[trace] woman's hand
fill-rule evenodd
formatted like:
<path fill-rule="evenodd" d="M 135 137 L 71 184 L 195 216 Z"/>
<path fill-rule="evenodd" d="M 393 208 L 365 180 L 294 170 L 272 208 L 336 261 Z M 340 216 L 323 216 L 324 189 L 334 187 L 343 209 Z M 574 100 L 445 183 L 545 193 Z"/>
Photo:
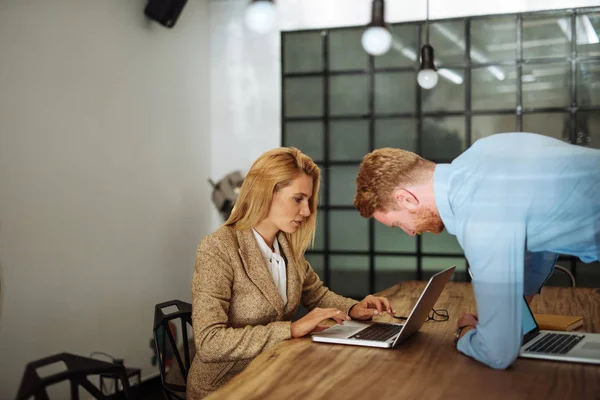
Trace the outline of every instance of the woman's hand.
<path fill-rule="evenodd" d="M 377 297 L 372 295 L 368 295 L 363 300 L 352 307 L 349 314 L 352 319 L 359 320 L 369 320 L 375 315 L 381 315 L 385 312 L 392 316 L 394 315 L 395 311 L 391 307 L 387 298 L 383 297 Z"/>
<path fill-rule="evenodd" d="M 315 308 L 302 318 L 296 321 L 291 324 L 291 334 L 292 338 L 297 338 L 302 337 L 310 333 L 320 332 L 330 327 L 319 324 L 326 319 L 334 319 L 338 324 L 343 325 L 344 320 L 350 320 L 350 317 L 341 311 L 333 308 L 321 309 L 323 308 Z"/>

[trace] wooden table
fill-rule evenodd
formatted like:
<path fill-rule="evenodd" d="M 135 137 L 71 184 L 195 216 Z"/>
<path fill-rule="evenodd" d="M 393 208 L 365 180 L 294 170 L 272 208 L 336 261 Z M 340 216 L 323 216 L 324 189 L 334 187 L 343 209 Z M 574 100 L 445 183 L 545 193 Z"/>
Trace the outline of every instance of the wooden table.
<path fill-rule="evenodd" d="M 502 399 L 600 399 L 600 365 L 591 365 L 519 359 L 507 370 L 494 370 L 458 352 L 453 343 L 457 320 L 463 313 L 476 310 L 471 284 L 449 282 L 435 307 L 447 309 L 451 318 L 446 322 L 426 322 L 419 333 L 393 349 L 383 349 L 315 343 L 308 338 L 290 340 L 273 347 L 257 357 L 243 372 L 206 399 L 373 399 Z M 583 315 L 585 319 L 584 332 L 600 332 L 600 289 L 547 287 L 531 304 L 533 312 L 570 315 Z M 404 282 L 380 293 L 389 298 L 398 314 L 407 315 L 425 286 L 425 282 Z M 375 319 L 379 321 L 393 321 L 390 316 Z"/>

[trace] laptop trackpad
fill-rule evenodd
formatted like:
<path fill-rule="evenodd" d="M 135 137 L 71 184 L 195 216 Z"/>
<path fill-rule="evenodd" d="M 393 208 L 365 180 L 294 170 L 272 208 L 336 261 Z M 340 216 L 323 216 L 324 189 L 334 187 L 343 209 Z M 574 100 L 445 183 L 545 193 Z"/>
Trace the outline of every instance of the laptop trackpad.
<path fill-rule="evenodd" d="M 593 342 L 592 341 L 585 343 L 581 348 L 581 350 L 585 350 L 600 351 L 600 342 Z"/>
<path fill-rule="evenodd" d="M 361 323 L 353 321 L 345 321 L 343 325 L 337 324 L 326 330 L 322 332 L 314 334 L 316 336 L 335 338 L 346 338 L 368 327 L 370 324 Z"/>

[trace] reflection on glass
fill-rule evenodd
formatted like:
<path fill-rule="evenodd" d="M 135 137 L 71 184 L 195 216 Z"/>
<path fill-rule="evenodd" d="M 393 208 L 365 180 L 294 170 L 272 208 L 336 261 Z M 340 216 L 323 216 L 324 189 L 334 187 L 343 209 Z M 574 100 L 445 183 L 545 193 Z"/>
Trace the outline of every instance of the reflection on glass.
<path fill-rule="evenodd" d="M 578 63 L 577 72 L 577 102 L 580 107 L 600 106 L 600 61 L 594 62 Z"/>
<path fill-rule="evenodd" d="M 571 17 L 568 15 L 554 15 L 550 16 L 525 16 L 523 19 L 523 34 L 522 53 L 524 59 L 551 57 L 566 57 L 570 55 L 571 25 Z"/>
<path fill-rule="evenodd" d="M 406 67 L 415 65 L 417 61 L 418 55 L 416 40 L 417 38 L 417 24 L 411 24 L 407 25 L 401 25 L 391 26 L 390 29 L 393 37 L 392 48 L 385 54 L 374 58 L 376 68 L 401 67 Z"/>
<path fill-rule="evenodd" d="M 319 77 L 305 77 L 301 78 L 284 78 L 284 101 L 285 117 L 314 116 L 321 116 L 323 113 L 323 79 Z"/>
<path fill-rule="evenodd" d="M 455 236 L 450 234 L 444 230 L 443 232 L 437 235 L 427 232 L 423 233 L 422 238 L 422 251 L 425 253 L 444 253 L 463 254 L 463 251 Z"/>
<path fill-rule="evenodd" d="M 576 24 L 577 30 L 576 35 L 577 39 L 577 51 L 579 56 L 594 57 L 600 56 L 600 13 L 592 13 L 584 15 L 580 15 L 576 17 Z"/>
<path fill-rule="evenodd" d="M 465 74 L 464 70 L 452 69 L 438 69 L 439 79 L 437 86 L 430 90 L 421 90 L 422 108 L 424 112 L 455 111 L 461 111 L 465 109 L 465 91 L 464 78 Z"/>
<path fill-rule="evenodd" d="M 368 256 L 343 255 L 331 255 L 329 257 L 331 276 L 331 289 L 336 293 L 348 297 L 361 298 L 369 293 L 369 260 Z"/>
<path fill-rule="evenodd" d="M 324 264 L 325 256 L 320 254 L 316 254 L 306 253 L 305 256 L 306 261 L 308 261 L 313 269 L 319 276 L 321 280 L 324 280 Z"/>
<path fill-rule="evenodd" d="M 361 38 L 364 28 L 358 28 L 334 30 L 329 32 L 329 69 L 332 71 L 360 69 L 366 69 L 368 66 L 368 56 L 362 47 L 361 42 Z"/>
<path fill-rule="evenodd" d="M 341 250 L 364 251 L 368 250 L 369 245 L 368 232 L 368 220 L 361 217 L 359 213 L 355 210 L 341 211 L 335 210 L 329 211 L 330 222 L 329 241 L 331 250 Z"/>
<path fill-rule="evenodd" d="M 342 75 L 340 76 L 332 76 L 329 81 L 330 91 L 330 114 L 335 116 L 346 115 L 363 115 L 368 113 L 368 75 Z"/>
<path fill-rule="evenodd" d="M 330 166 L 330 204 L 335 205 L 352 205 L 356 190 L 356 179 L 358 172 L 359 164 L 351 166 Z"/>
<path fill-rule="evenodd" d="M 322 36 L 320 32 L 287 32 L 283 33 L 284 47 L 284 73 L 293 73 L 316 72 L 323 70 L 322 41 Z"/>
<path fill-rule="evenodd" d="M 465 131 L 465 117 L 459 117 L 423 118 L 423 157 L 430 160 L 439 161 L 451 161 L 463 152 L 466 148 Z"/>
<path fill-rule="evenodd" d="M 324 128 L 322 122 L 291 122 L 285 124 L 284 142 L 284 146 L 289 147 L 296 147 L 316 161 L 324 160 Z"/>
<path fill-rule="evenodd" d="M 506 17 L 480 18 L 471 20 L 471 36 L 471 49 L 470 56 L 472 64 L 487 64 L 491 62 L 502 60 L 515 60 L 517 55 L 517 20 L 515 16 L 510 16 Z"/>
<path fill-rule="evenodd" d="M 596 111 L 592 111 L 588 112 L 578 112 L 577 117 L 576 132 L 577 144 L 579 144 L 598 149 L 600 149 L 600 113 Z"/>
<path fill-rule="evenodd" d="M 395 119 L 377 119 L 375 122 L 375 148 L 381 148 L 386 147 L 399 148 L 410 151 L 417 152 L 417 146 L 416 119 L 412 118 L 397 118 Z"/>
<path fill-rule="evenodd" d="M 465 19 L 458 21 L 436 22 L 430 24 L 429 28 L 430 32 L 430 40 L 429 44 L 435 49 L 435 66 L 452 65 L 465 65 L 465 59 L 466 48 L 465 39 Z M 421 31 L 421 43 L 426 43 L 426 24 L 423 24 Z"/>
<path fill-rule="evenodd" d="M 471 139 L 473 144 L 477 140 L 497 133 L 510 132 L 516 132 L 516 115 L 478 115 L 476 116 L 472 116 L 471 125 Z"/>
<path fill-rule="evenodd" d="M 471 102 L 473 111 L 474 110 L 516 109 L 517 103 L 517 90 L 516 67 L 512 66 L 491 66 L 489 67 L 473 69 L 471 73 L 472 97 Z"/>
<path fill-rule="evenodd" d="M 416 237 L 407 235 L 403 230 L 396 228 L 392 228 L 378 222 L 375 222 L 375 250 L 378 251 L 401 252 L 416 252 Z"/>
<path fill-rule="evenodd" d="M 330 160 L 335 161 L 360 161 L 369 151 L 369 123 L 365 120 L 356 121 L 355 119 L 350 121 L 334 121 L 330 122 L 330 128 L 329 132 L 330 138 L 329 144 Z"/>
<path fill-rule="evenodd" d="M 570 81 L 570 65 L 567 63 L 552 63 L 554 64 L 523 65 L 522 70 L 522 99 L 524 108 L 561 107 L 567 107 L 570 103 L 570 93 L 569 89 Z"/>
<path fill-rule="evenodd" d="M 417 267 L 417 261 L 416 257 L 377 256 L 379 257 L 375 257 L 375 291 L 377 292 L 391 287 L 403 281 L 411 280 L 415 280 L 417 277 L 416 271 Z"/>
<path fill-rule="evenodd" d="M 569 141 L 570 123 L 570 118 L 568 113 L 543 113 L 539 114 L 523 114 L 523 132 L 529 132 L 536 133 L 566 141 Z"/>
<path fill-rule="evenodd" d="M 395 113 L 415 113 L 416 88 L 417 84 L 415 72 L 382 72 L 380 73 L 375 73 L 375 111 L 378 114 Z"/>

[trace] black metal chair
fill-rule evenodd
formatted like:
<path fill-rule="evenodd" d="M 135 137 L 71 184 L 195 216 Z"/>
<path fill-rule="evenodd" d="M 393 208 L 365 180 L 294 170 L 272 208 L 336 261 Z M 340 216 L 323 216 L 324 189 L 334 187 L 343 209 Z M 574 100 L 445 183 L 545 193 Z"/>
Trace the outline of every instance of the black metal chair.
<path fill-rule="evenodd" d="M 17 400 L 27 400 L 33 398 L 37 400 L 50 400 L 47 391 L 48 386 L 65 381 L 70 381 L 71 399 L 79 400 L 79 388 L 82 387 L 96 399 L 113 399 L 112 395 L 105 395 L 95 386 L 91 383 L 88 377 L 100 375 L 109 376 L 122 382 L 124 398 L 129 399 L 134 398 L 130 388 L 125 369 L 123 365 L 102 361 L 67 353 L 60 353 L 27 364 L 17 395 Z M 38 369 L 62 361 L 68 369 L 43 377 L 39 376 Z"/>
<path fill-rule="evenodd" d="M 191 304 L 178 300 L 173 300 L 155 305 L 154 322 L 154 327 L 153 332 L 163 389 L 166 396 L 169 400 L 174 399 L 178 399 L 185 400 L 186 385 L 187 377 L 194 354 L 194 351 L 190 351 L 190 346 L 189 342 L 192 337 L 188 331 L 188 325 L 192 327 L 192 308 Z M 178 319 L 181 327 L 182 347 L 182 355 L 181 350 L 177 345 L 176 335 L 174 336 L 169 323 Z M 167 374 L 167 360 L 175 358 L 176 364 L 170 366 L 171 370 Z M 165 313 L 164 308 L 175 306 L 178 310 L 171 313 Z"/>

